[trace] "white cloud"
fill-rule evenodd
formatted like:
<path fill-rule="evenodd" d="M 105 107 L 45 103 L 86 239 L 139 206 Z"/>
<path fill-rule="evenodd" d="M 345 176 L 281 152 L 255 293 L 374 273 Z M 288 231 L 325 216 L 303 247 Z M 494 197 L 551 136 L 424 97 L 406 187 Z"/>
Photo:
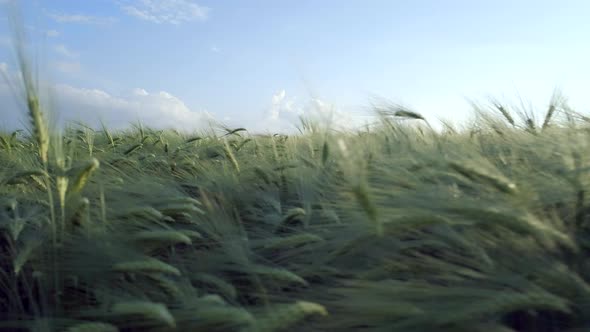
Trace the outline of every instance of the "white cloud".
<path fill-rule="evenodd" d="M 132 90 L 132 92 L 134 95 L 143 96 L 147 96 L 150 94 L 145 90 L 146 89 L 136 88 Z"/>
<path fill-rule="evenodd" d="M 363 125 L 367 118 L 364 116 L 345 111 L 333 104 L 328 103 L 319 99 L 310 99 L 303 103 L 297 102 L 296 98 L 288 96 L 284 89 L 278 91 L 271 97 L 270 104 L 263 119 L 249 127 L 254 132 L 293 133 L 300 124 L 300 118 L 303 118 L 314 121 L 323 126 L 328 126 L 335 129 L 351 129 L 358 128 Z"/>
<path fill-rule="evenodd" d="M 268 112 L 268 118 L 271 120 L 278 120 L 280 116 L 281 111 L 287 111 L 287 112 L 291 111 L 287 106 L 288 101 L 284 103 L 286 95 L 286 91 L 283 89 L 274 94 L 271 99 L 271 104 L 270 108 Z"/>
<path fill-rule="evenodd" d="M 201 129 L 208 129 L 210 125 L 215 123 L 213 117 L 205 111 L 193 111 L 181 100 L 168 92 L 150 92 L 139 88 L 118 96 L 99 89 L 82 88 L 64 84 L 44 84 L 41 90 L 42 100 L 51 100 L 50 105 L 54 105 L 52 113 L 56 114 L 60 123 L 78 121 L 94 127 L 99 127 L 101 119 L 109 128 L 116 129 L 128 128 L 131 123 L 136 123 L 139 119 L 146 127 L 159 128 L 173 128 L 184 131 L 191 131 Z M 5 80 L 0 80 L 0 116 L 3 120 L 0 125 L 0 129 L 10 130 L 23 127 L 27 120 L 22 96 L 15 96 L 14 91 Z M 10 80 L 10 85 L 17 88 L 16 93 L 22 93 L 18 89 L 17 73 L 9 68 L 6 63 L 0 63 L 0 72 L 4 72 Z"/>
<path fill-rule="evenodd" d="M 59 44 L 54 46 L 54 50 L 59 54 L 68 58 L 76 58 L 80 55 L 79 54 L 70 50 L 69 48 L 62 44 Z"/>
<path fill-rule="evenodd" d="M 216 53 L 220 53 L 221 51 L 217 46 L 213 46 L 209 49 L 213 52 Z"/>
<path fill-rule="evenodd" d="M 48 16 L 55 21 L 59 23 L 73 23 L 84 24 L 105 25 L 112 24 L 117 20 L 113 17 L 103 17 L 80 14 L 49 13 Z"/>
<path fill-rule="evenodd" d="M 156 128 L 174 128 L 187 131 L 207 128 L 213 119 L 207 112 L 194 112 L 187 107 L 182 100 L 165 91 L 150 93 L 143 89 L 135 89 L 130 93 L 119 96 L 114 96 L 102 90 L 78 88 L 67 85 L 57 85 L 53 90 L 57 98 L 61 119 L 68 121 L 80 121 L 93 125 L 97 125 L 101 118 L 109 128 L 123 128 L 128 127 L 130 123 L 141 120 L 144 125 Z"/>
<path fill-rule="evenodd" d="M 137 18 L 159 24 L 164 23 L 177 25 L 182 23 L 194 21 L 203 21 L 207 19 L 209 14 L 210 8 L 199 5 L 193 1 L 189 0 L 127 0 L 120 4 L 122 10 L 128 14 Z"/>

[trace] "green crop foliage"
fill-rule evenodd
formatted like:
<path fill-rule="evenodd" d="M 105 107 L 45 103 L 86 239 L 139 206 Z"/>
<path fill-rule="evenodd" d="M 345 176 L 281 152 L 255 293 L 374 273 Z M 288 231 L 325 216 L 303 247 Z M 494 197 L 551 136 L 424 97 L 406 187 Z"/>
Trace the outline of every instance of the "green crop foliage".
<path fill-rule="evenodd" d="M 490 110 L 476 106 L 477 120 L 461 129 L 445 123 L 443 130 L 435 130 L 419 112 L 393 107 L 376 109 L 376 123 L 360 131 L 338 132 L 304 118 L 298 135 L 256 135 L 242 128 L 221 128 L 221 135 L 208 132 L 182 133 L 171 130 L 155 130 L 140 124 L 126 131 L 72 126 L 60 131 L 47 126 L 48 111 L 38 97 L 26 58 L 22 53 L 29 135 L 0 134 L 0 330 L 15 331 L 445 331 L 584 331 L 590 327 L 590 160 L 590 120 L 568 108 L 563 99 L 555 96 L 541 121 L 492 100 Z"/>

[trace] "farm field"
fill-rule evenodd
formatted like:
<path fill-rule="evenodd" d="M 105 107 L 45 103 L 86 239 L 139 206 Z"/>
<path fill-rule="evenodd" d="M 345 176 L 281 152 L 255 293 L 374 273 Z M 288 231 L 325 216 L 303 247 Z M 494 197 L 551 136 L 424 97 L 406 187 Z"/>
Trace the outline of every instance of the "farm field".
<path fill-rule="evenodd" d="M 381 109 L 375 125 L 360 132 L 338 132 L 316 123 L 302 121 L 299 135 L 252 135 L 242 128 L 229 128 L 189 135 L 169 130 L 159 131 L 137 125 L 124 132 L 73 124 L 60 131 L 50 129 L 33 84 L 25 84 L 28 101 L 29 131 L 4 132 L 0 137 L 0 313 L 0 331 L 503 331 L 585 331 L 590 325 L 590 296 L 588 256 L 589 122 L 556 97 L 540 122 L 496 104 L 495 112 L 480 111 L 477 122 L 462 129 L 432 130 L 420 114 L 399 108 Z"/>
<path fill-rule="evenodd" d="M 458 125 L 442 122 L 440 128 L 417 111 L 392 104 L 373 108 L 373 121 L 359 130 L 341 130 L 328 123 L 301 116 L 297 132 L 260 134 L 242 127 L 219 125 L 193 132 L 154 128 L 137 121 L 123 130 L 77 123 L 55 125 L 51 95 L 47 99 L 24 39 L 25 28 L 14 18 L 14 41 L 17 69 L 11 77 L 6 63 L 0 63 L 0 69 L 22 103 L 22 112 L 0 120 L 1 127 L 18 117 L 25 120 L 21 130 L 0 130 L 0 331 L 125 332 L 129 331 L 288 332 L 578 332 L 590 330 L 590 118 L 571 108 L 563 95 L 556 91 L 545 109 L 519 109 L 494 101 L 473 106 L 473 121 Z M 168 100 L 182 119 L 196 119 L 182 100 L 166 92 L 154 94 L 138 88 L 134 99 L 114 98 L 102 90 L 71 88 L 67 91 L 82 91 L 115 105 L 135 107 Z M 126 5 L 126 11 L 154 21 L 187 19 L 183 12 L 175 19 L 167 11 L 183 2 L 174 1 L 163 7 L 144 0 L 149 15 Z M 119 21 L 113 17 L 55 14 L 48 15 L 58 23 L 81 23 L 104 27 Z M 294 101 L 282 90 L 273 97 L 274 120 L 278 120 L 281 105 L 295 111 Z M 79 54 L 58 43 L 54 50 L 77 67 Z M 51 29 L 47 37 L 58 38 L 62 33 Z M 166 113 L 153 108 L 152 119 Z M 204 7 L 199 13 L 204 21 L 209 10 Z M 223 53 L 214 45 L 215 60 Z M 200 7 L 192 3 L 193 16 Z"/>

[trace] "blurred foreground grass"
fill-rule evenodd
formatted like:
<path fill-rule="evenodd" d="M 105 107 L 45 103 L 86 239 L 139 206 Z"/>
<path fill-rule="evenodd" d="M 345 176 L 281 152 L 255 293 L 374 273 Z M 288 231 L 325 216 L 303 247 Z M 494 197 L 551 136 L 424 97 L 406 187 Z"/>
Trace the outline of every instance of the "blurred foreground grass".
<path fill-rule="evenodd" d="M 158 131 L 141 127 L 118 133 L 74 124 L 60 132 L 49 130 L 38 103 L 28 101 L 32 129 L 29 135 L 19 131 L 0 134 L 0 312 L 4 313 L 0 329 L 42 331 L 562 331 L 590 327 L 590 268 L 587 257 L 590 241 L 588 230 L 590 175 L 590 128 L 586 120 L 555 97 L 546 119 L 535 125 L 533 119 L 514 120 L 510 112 L 497 104 L 498 116 L 481 111 L 478 120 L 468 129 L 430 130 L 419 114 L 396 108 L 379 110 L 379 123 L 363 132 L 337 132 L 303 121 L 301 135 L 254 136 L 241 129 L 192 136 L 172 131 Z"/>

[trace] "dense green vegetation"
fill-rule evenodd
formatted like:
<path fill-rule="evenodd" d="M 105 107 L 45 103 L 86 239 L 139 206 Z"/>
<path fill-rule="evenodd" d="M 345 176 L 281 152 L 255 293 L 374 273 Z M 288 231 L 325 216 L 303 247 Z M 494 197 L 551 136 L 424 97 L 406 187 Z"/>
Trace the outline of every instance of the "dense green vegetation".
<path fill-rule="evenodd" d="M 30 130 L 0 133 L 0 330 L 15 331 L 371 331 L 584 331 L 590 328 L 589 202 L 590 176 L 590 121 L 568 108 L 561 98 L 554 98 L 541 121 L 495 104 L 496 115 L 480 111 L 476 122 L 464 129 L 433 130 L 420 114 L 394 107 L 377 110 L 378 123 L 360 132 L 337 132 L 325 126 L 303 121 L 300 135 L 252 135 L 242 128 L 191 135 L 136 127 L 122 133 L 75 124 L 60 131 L 51 129 L 21 48 L 19 55 Z"/>
<path fill-rule="evenodd" d="M 49 129 L 32 85 L 27 99 L 32 131 L 0 134 L 0 312 L 4 313 L 0 329 L 42 331 L 400 331 L 571 331 L 590 327 L 588 200 L 590 160 L 587 153 L 590 131 L 586 121 L 555 98 L 544 120 L 537 124 L 523 113 L 522 125 L 505 108 L 498 106 L 504 118 L 481 113 L 474 125 L 461 131 L 448 127 L 441 133 L 428 128 L 419 114 L 394 108 L 379 111 L 380 122 L 367 131 L 342 133 L 304 122 L 300 136 L 258 136 L 241 129 L 195 136 L 169 131 L 156 131 L 139 126 L 123 133 L 72 125 L 60 132 Z"/>

